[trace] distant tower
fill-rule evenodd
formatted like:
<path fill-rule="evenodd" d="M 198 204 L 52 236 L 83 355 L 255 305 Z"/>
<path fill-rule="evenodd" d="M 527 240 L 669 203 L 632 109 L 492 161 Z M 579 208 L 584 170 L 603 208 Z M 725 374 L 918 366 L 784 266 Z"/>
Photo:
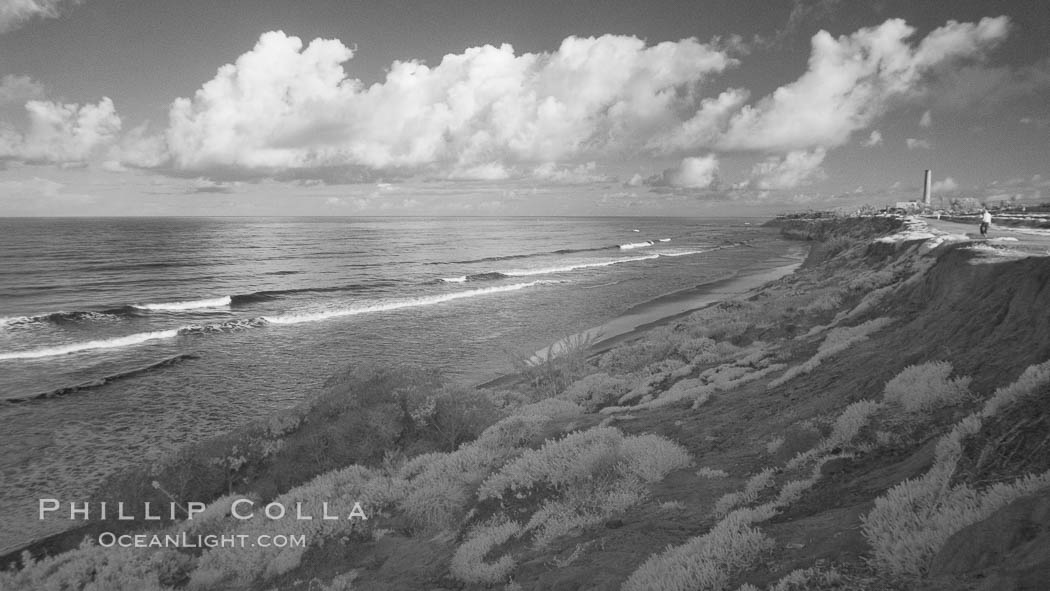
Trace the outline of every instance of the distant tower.
<path fill-rule="evenodd" d="M 925 172 L 924 179 L 923 202 L 925 206 L 931 206 L 931 186 L 932 188 L 931 179 L 932 175 L 930 169 L 926 169 Z"/>

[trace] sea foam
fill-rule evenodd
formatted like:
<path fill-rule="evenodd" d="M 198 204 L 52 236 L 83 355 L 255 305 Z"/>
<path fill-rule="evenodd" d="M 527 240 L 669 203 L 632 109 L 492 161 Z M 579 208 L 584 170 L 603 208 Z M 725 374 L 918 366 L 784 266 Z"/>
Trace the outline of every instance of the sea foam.
<path fill-rule="evenodd" d="M 231 303 L 231 296 L 222 296 L 224 297 L 187 301 L 181 301 L 150 304 L 134 304 L 133 307 L 141 310 L 160 311 L 178 311 L 229 306 Z"/>
<path fill-rule="evenodd" d="M 36 359 L 93 350 L 122 347 L 139 344 L 147 341 L 154 340 L 172 338 L 179 335 L 180 329 L 166 330 L 132 334 L 126 336 L 71 344 L 23 351 L 0 353 L 0 360 L 31 359 Z"/>
<path fill-rule="evenodd" d="M 370 313 L 390 311 L 408 308 L 428 306 L 455 300 L 492 294 L 519 290 L 550 282 L 541 280 L 531 282 L 491 287 L 398 301 L 384 302 L 348 308 L 311 312 L 295 313 L 263 318 L 269 322 L 275 324 L 295 324 Z"/>

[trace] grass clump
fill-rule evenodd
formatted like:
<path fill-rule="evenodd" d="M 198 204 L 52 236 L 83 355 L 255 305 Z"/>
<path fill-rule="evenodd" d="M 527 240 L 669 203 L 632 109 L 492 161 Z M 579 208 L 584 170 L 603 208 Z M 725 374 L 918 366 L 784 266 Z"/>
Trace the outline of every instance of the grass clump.
<path fill-rule="evenodd" d="M 715 516 L 720 518 L 726 515 L 735 508 L 753 503 L 763 491 L 773 485 L 774 468 L 768 468 L 750 477 L 743 490 L 726 494 L 716 501 L 714 512 Z"/>
<path fill-rule="evenodd" d="M 594 370 L 588 363 L 588 352 L 598 339 L 599 335 L 590 331 L 566 337 L 541 351 L 531 355 L 512 355 L 511 363 L 515 371 L 532 392 L 535 398 L 543 398 L 555 396 L 564 391 L 567 387 Z"/>
<path fill-rule="evenodd" d="M 612 376 L 604 372 L 591 374 L 573 383 L 560 397 L 581 406 L 588 412 L 594 412 L 616 401 L 630 390 L 630 383 L 626 378 Z"/>
<path fill-rule="evenodd" d="M 471 533 L 466 541 L 458 547 L 451 560 L 450 571 L 455 578 L 465 583 L 495 584 L 506 580 L 515 567 L 515 561 L 511 556 L 505 555 L 493 562 L 486 562 L 485 557 L 497 546 L 507 541 L 520 532 L 522 528 L 519 523 L 509 521 L 505 522 L 497 522 L 477 527 Z"/>
<path fill-rule="evenodd" d="M 774 547 L 774 542 L 768 536 L 751 526 L 748 514 L 741 512 L 734 512 L 715 525 L 708 533 L 693 538 L 681 545 L 652 556 L 633 573 L 621 587 L 622 591 L 649 591 L 657 589 L 664 591 L 724 590 L 733 575 L 751 565 L 760 555 Z"/>
<path fill-rule="evenodd" d="M 968 376 L 948 379 L 953 370 L 951 363 L 946 361 L 939 361 L 910 366 L 903 370 L 886 384 L 883 397 L 888 402 L 901 406 L 907 413 L 917 413 L 929 411 L 937 407 L 958 405 L 972 399 L 969 388 L 971 380 Z"/>
<path fill-rule="evenodd" d="M 980 431 L 985 421 L 995 416 L 1003 409 L 1043 390 L 1050 384 L 1050 362 L 1028 367 L 1015 383 L 997 390 L 981 409 L 958 422 L 949 433 L 939 440 L 936 448 L 934 465 L 921 477 L 903 482 L 875 501 L 875 507 L 863 520 L 862 530 L 872 548 L 872 561 L 879 572 L 892 577 L 903 578 L 918 577 L 925 573 L 930 560 L 950 536 L 965 527 L 984 519 L 1009 502 L 1032 492 L 1050 488 L 1050 471 L 1035 475 L 1029 474 L 1009 482 L 1001 482 L 983 489 L 975 488 L 966 482 L 953 484 L 953 478 L 964 452 L 964 441 Z"/>
<path fill-rule="evenodd" d="M 853 327 L 841 327 L 832 329 L 828 332 L 815 355 L 802 364 L 791 368 L 778 378 L 770 382 L 768 388 L 778 387 L 797 376 L 809 373 L 821 364 L 824 360 L 845 350 L 857 343 L 867 340 L 868 336 L 891 323 L 893 319 L 886 317 L 874 319 Z"/>
<path fill-rule="evenodd" d="M 481 484 L 478 493 L 479 499 L 502 498 L 506 492 L 524 491 L 541 485 L 562 489 L 574 483 L 589 479 L 605 471 L 614 470 L 625 476 L 632 476 L 647 482 L 659 480 L 670 471 L 688 466 L 690 459 L 688 453 L 676 444 L 656 435 L 626 437 L 615 427 L 596 427 L 586 431 L 574 432 L 559 440 L 549 441 L 538 449 L 525 451 L 521 456 L 505 465 Z"/>

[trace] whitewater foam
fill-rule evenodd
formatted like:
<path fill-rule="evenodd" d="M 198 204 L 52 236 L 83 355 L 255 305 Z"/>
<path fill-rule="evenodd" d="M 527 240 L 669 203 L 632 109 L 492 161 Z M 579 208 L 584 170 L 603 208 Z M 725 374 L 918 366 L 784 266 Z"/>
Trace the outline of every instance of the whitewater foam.
<path fill-rule="evenodd" d="M 661 254 L 655 254 L 646 256 L 628 257 L 607 261 L 592 263 L 584 263 L 573 265 L 535 269 L 515 270 L 503 272 L 505 275 L 514 277 L 539 275 L 560 273 L 567 272 L 579 269 L 604 267 L 618 264 L 648 260 L 659 258 Z"/>
<path fill-rule="evenodd" d="M 274 324 L 295 324 L 370 313 L 390 311 L 408 308 L 428 306 L 455 300 L 511 291 L 515 291 L 546 283 L 553 283 L 549 281 L 537 280 L 532 282 L 484 288 L 405 300 L 374 304 L 370 305 L 308 313 L 295 313 L 272 317 L 264 317 L 264 320 Z"/>
<path fill-rule="evenodd" d="M 622 250 L 629 250 L 651 246 L 655 244 L 652 240 L 648 240 L 643 242 L 620 244 L 619 247 Z"/>
<path fill-rule="evenodd" d="M 181 301 L 151 304 L 135 304 L 131 307 L 142 310 L 159 311 L 178 311 L 229 306 L 231 303 L 231 296 L 222 296 L 224 297 L 187 301 Z"/>
<path fill-rule="evenodd" d="M 172 338 L 179 335 L 180 329 L 172 329 L 168 330 L 139 333 L 115 338 L 75 343 L 67 345 L 30 350 L 5 353 L 0 353 L 0 360 L 35 359 L 63 355 L 92 350 L 123 347 L 142 343 L 147 341 Z"/>

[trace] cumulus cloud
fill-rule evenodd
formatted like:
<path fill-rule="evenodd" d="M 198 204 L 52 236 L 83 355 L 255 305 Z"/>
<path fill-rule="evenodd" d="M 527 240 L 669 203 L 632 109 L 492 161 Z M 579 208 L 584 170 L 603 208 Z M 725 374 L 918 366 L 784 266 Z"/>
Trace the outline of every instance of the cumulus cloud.
<path fill-rule="evenodd" d="M 28 101 L 25 106 L 29 121 L 29 128 L 23 135 L 11 129 L 0 130 L 0 156 L 12 157 L 29 161 L 63 163 L 82 162 L 97 154 L 107 151 L 118 140 L 122 122 L 117 115 L 112 101 L 105 97 L 96 105 L 63 104 L 50 101 L 34 100 Z"/>
<path fill-rule="evenodd" d="M 573 167 L 563 167 L 551 162 L 545 163 L 537 167 L 532 171 L 531 176 L 537 179 L 551 182 L 569 184 L 582 184 L 600 182 L 606 182 L 611 180 L 608 176 L 600 173 L 596 162 L 592 161 Z"/>
<path fill-rule="evenodd" d="M 1000 66 L 993 66 L 983 63 L 968 64 L 942 73 L 936 82 L 927 89 L 926 97 L 938 107 L 959 110 L 974 108 L 987 109 L 998 108 L 1002 103 L 1021 97 L 1033 95 L 1050 90 L 1050 58 L 1045 58 L 1034 63 L 1020 67 Z"/>
<path fill-rule="evenodd" d="M 9 74 L 0 78 L 0 105 L 7 103 L 19 102 L 42 97 L 44 93 L 43 86 L 29 77 Z"/>
<path fill-rule="evenodd" d="M 1009 32 L 1007 17 L 964 23 L 952 21 L 915 41 L 913 28 L 896 19 L 837 38 L 823 31 L 813 36 L 807 70 L 797 79 L 754 101 L 746 88 L 733 87 L 709 91 L 712 79 L 737 63 L 738 48 L 690 39 L 652 45 L 631 36 L 568 37 L 555 51 L 517 54 L 510 45 L 486 45 L 447 55 L 435 66 L 416 61 L 393 62 L 382 81 L 368 86 L 348 76 L 343 66 L 355 52 L 338 40 L 316 39 L 308 43 L 279 31 L 263 34 L 253 48 L 220 69 L 191 96 L 174 100 L 162 132 L 139 126 L 124 132 L 111 100 L 82 105 L 44 101 L 40 85 L 25 77 L 6 76 L 0 80 L 0 100 L 26 100 L 27 126 L 23 131 L 0 122 L 0 157 L 55 163 L 98 162 L 107 170 L 120 171 L 125 167 L 156 168 L 187 178 L 202 176 L 227 181 L 266 177 L 290 181 L 361 182 L 418 175 L 430 179 L 487 180 L 526 178 L 562 183 L 609 181 L 589 163 L 608 157 L 624 159 L 646 154 L 684 158 L 679 165 L 653 178 L 628 182 L 708 189 L 717 183 L 718 154 L 740 150 L 763 154 L 747 182 L 764 190 L 799 186 L 820 178 L 826 151 L 849 142 L 855 132 L 865 132 L 857 141 L 869 147 L 883 142 L 877 120 L 899 100 L 916 99 L 940 109 L 924 92 L 950 79 L 957 68 L 975 64 Z"/>
<path fill-rule="evenodd" d="M 905 142 L 909 150 L 920 149 L 931 149 L 932 147 L 928 140 L 922 139 L 910 138 L 906 138 Z"/>
<path fill-rule="evenodd" d="M 935 181 L 932 185 L 932 191 L 936 193 L 951 192 L 958 189 L 958 185 L 952 177 L 946 177 L 944 180 Z"/>
<path fill-rule="evenodd" d="M 719 163 L 717 158 L 714 154 L 701 157 L 688 157 L 682 160 L 678 166 L 666 170 L 661 174 L 648 179 L 647 183 L 654 186 L 664 186 L 693 189 L 704 189 L 716 187 L 719 181 L 718 174 Z"/>
<path fill-rule="evenodd" d="M 457 177 L 495 178 L 516 162 L 553 162 L 621 149 L 668 126 L 701 80 L 730 66 L 734 61 L 722 50 L 691 39 L 648 46 L 638 38 L 610 35 L 594 38 L 568 37 L 554 53 L 515 53 L 511 45 L 477 47 L 446 56 L 434 68 L 416 61 L 394 62 L 383 82 L 367 87 L 347 76 L 341 65 L 353 56 L 352 50 L 335 40 L 315 40 L 304 47 L 299 38 L 272 31 L 263 35 L 255 47 L 221 70 L 191 98 L 180 98 L 172 104 L 167 142 L 177 168 L 196 170 L 231 166 L 259 170 L 345 164 L 375 168 L 445 166 Z"/>
<path fill-rule="evenodd" d="M 834 147 L 847 143 L 852 133 L 868 126 L 891 106 L 894 99 L 920 94 L 926 79 L 961 59 L 979 58 L 1005 38 L 1009 27 L 1008 17 L 984 18 L 978 24 L 950 22 L 932 32 L 914 47 L 907 41 L 916 30 L 899 19 L 891 19 L 877 27 L 861 29 L 851 35 L 835 38 L 823 30 L 813 37 L 808 69 L 798 80 L 782 87 L 756 104 L 743 107 L 730 121 L 729 127 L 718 143 L 723 149 L 770 150 L 782 151 L 818 147 Z"/>
<path fill-rule="evenodd" d="M 57 18 L 65 5 L 78 5 L 82 0 L 3 0 L 0 4 L 0 33 L 7 32 L 18 28 L 33 18 Z"/>
<path fill-rule="evenodd" d="M 791 189 L 824 179 L 826 175 L 821 167 L 827 151 L 823 148 L 816 148 L 812 150 L 797 150 L 789 152 L 783 157 L 771 156 L 756 164 L 752 169 L 748 185 L 764 190 L 778 190 Z"/>

